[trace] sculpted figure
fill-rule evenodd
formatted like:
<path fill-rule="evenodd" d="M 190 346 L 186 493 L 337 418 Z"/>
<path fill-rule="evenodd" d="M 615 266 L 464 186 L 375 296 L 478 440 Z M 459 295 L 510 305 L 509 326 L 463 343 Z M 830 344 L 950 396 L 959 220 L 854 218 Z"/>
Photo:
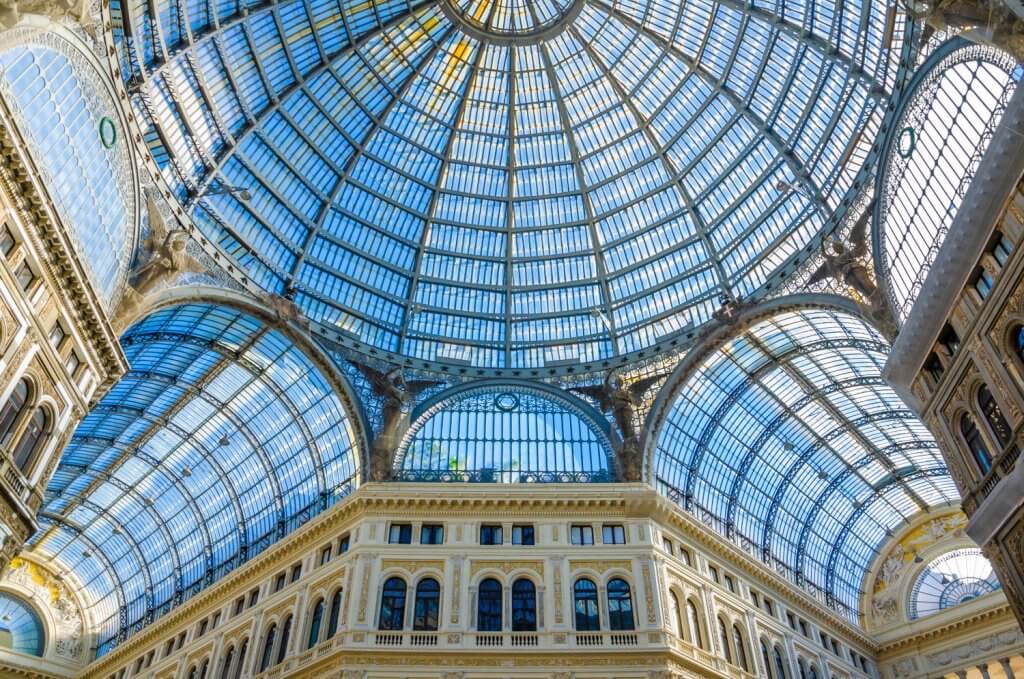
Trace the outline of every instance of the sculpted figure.
<path fill-rule="evenodd" d="M 91 31 L 94 27 L 89 10 L 89 0 L 0 0 L 0 28 L 6 29 L 11 28 L 17 24 L 23 14 L 33 14 L 47 16 L 54 19 L 58 19 L 64 16 L 68 16 L 78 21 L 87 29 Z"/>

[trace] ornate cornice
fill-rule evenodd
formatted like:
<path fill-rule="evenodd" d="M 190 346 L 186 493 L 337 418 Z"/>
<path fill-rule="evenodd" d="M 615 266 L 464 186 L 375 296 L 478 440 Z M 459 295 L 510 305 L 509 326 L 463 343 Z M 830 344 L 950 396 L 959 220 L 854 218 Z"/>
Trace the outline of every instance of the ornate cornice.
<path fill-rule="evenodd" d="M 49 278 L 57 282 L 59 289 L 71 303 L 80 320 L 80 328 L 89 340 L 105 371 L 96 399 L 127 370 L 128 364 L 114 333 L 66 234 L 53 217 L 57 212 L 46 190 L 38 180 L 39 172 L 25 151 L 26 144 L 10 121 L 11 115 L 6 103 L 0 100 L 0 183 L 13 200 L 13 206 L 27 225 L 34 228 L 39 241 L 42 260 Z"/>
<path fill-rule="evenodd" d="M 899 639 L 879 646 L 877 650 L 879 662 L 883 661 L 925 644 L 936 641 L 948 641 L 951 636 L 975 632 L 979 629 L 990 629 L 993 624 L 1003 621 L 1015 623 L 1014 613 L 1007 602 L 998 606 L 979 611 L 971 615 L 958 618 L 931 628 L 910 634 Z"/>

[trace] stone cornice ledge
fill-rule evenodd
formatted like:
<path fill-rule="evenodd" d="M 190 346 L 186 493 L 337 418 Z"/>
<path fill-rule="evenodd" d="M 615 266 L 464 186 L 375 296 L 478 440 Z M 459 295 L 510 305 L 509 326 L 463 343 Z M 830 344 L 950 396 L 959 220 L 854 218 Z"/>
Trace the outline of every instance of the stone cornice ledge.
<path fill-rule="evenodd" d="M 883 374 L 904 399 L 918 409 L 922 406 L 911 392 L 910 384 L 922 365 L 958 298 L 960 291 L 984 249 L 993 227 L 1004 211 L 1007 197 L 1012 195 L 1024 169 L 1024 88 L 1017 88 L 1010 101 L 926 278 L 909 316 L 903 325 L 890 353 Z"/>
<path fill-rule="evenodd" d="M 881 645 L 877 648 L 879 661 L 888 660 L 890 656 L 897 655 L 932 641 L 941 640 L 948 641 L 949 635 L 960 633 L 974 626 L 983 624 L 988 625 L 1004 620 L 1016 627 L 1016 619 L 1008 603 L 980 611 L 972 615 L 938 625 Z"/>

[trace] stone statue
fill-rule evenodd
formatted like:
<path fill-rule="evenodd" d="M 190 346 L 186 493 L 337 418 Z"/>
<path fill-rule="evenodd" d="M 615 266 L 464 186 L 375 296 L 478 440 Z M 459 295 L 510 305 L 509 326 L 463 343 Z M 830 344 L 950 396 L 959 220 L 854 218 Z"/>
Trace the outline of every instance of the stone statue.
<path fill-rule="evenodd" d="M 281 324 L 293 324 L 308 331 L 310 326 L 310 323 L 299 306 L 292 300 L 277 294 L 266 294 L 262 299 L 264 303 Z"/>
<path fill-rule="evenodd" d="M 904 7 L 913 19 L 921 21 L 924 25 L 922 40 L 927 41 L 934 32 L 954 33 L 975 43 L 994 46 L 1008 52 L 1018 61 L 1024 61 L 1024 8 L 1017 2 L 991 0 L 901 0 Z"/>
<path fill-rule="evenodd" d="M 601 385 L 570 387 L 570 390 L 597 401 L 599 409 L 604 413 L 612 415 L 620 431 L 622 438 L 619 455 L 625 481 L 639 481 L 642 474 L 642 454 L 639 438 L 634 422 L 635 409 L 642 405 L 642 397 L 654 383 L 665 377 L 667 373 L 661 373 L 645 377 L 625 385 L 620 378 L 610 371 Z"/>
<path fill-rule="evenodd" d="M 892 342 L 898 331 L 898 327 L 886 301 L 884 293 L 877 284 L 868 266 L 868 250 L 867 227 L 873 212 L 871 202 L 851 229 L 846 243 L 832 237 L 823 243 L 822 254 L 825 261 L 813 272 L 807 282 L 807 286 L 831 278 L 847 286 L 856 292 L 859 298 L 858 305 L 862 311 L 885 337 Z"/>
<path fill-rule="evenodd" d="M 406 406 L 414 401 L 416 396 L 430 388 L 443 383 L 439 381 L 425 380 L 406 381 L 402 369 L 398 368 L 385 373 L 358 362 L 350 361 L 369 381 L 374 394 L 383 399 L 382 409 L 382 427 L 373 444 L 373 461 L 371 473 L 374 480 L 379 481 L 389 480 L 392 476 L 393 458 L 396 441 L 394 440 Z"/>
<path fill-rule="evenodd" d="M 207 268 L 186 252 L 189 235 L 183 228 L 169 228 L 154 199 L 147 196 L 147 211 L 150 231 L 144 242 L 137 262 L 131 273 L 128 286 L 111 321 L 114 330 L 121 333 L 134 317 L 148 295 L 158 292 L 170 283 L 181 273 L 205 273 Z"/>
<path fill-rule="evenodd" d="M 56 20 L 66 16 L 78 21 L 88 30 L 94 30 L 94 23 L 89 9 L 90 5 L 90 0 L 0 0 L 0 28 L 7 29 L 14 27 L 20 20 L 22 15 L 27 14 L 43 15 Z"/>

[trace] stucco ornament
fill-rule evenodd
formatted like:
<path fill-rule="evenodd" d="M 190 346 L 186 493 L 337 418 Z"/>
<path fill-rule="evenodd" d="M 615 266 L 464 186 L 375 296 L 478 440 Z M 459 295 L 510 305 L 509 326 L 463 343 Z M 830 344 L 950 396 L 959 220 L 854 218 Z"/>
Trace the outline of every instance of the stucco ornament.
<path fill-rule="evenodd" d="M 1024 8 L 1018 0 L 903 0 L 902 4 L 913 19 L 922 21 L 926 28 L 921 38 L 926 41 L 935 32 L 953 33 L 978 44 L 990 45 L 1007 51 L 1019 61 L 1024 61 Z"/>
<path fill-rule="evenodd" d="M 56 20 L 67 17 L 79 22 L 86 28 L 90 29 L 94 27 L 90 7 L 90 0 L 0 0 L 0 27 L 7 29 L 14 27 L 20 20 L 22 15 L 29 14 L 46 16 Z"/>
<path fill-rule="evenodd" d="M 53 631 L 54 641 L 54 653 L 61 658 L 77 661 L 81 659 L 83 648 L 83 626 L 82 615 L 72 595 L 65 584 L 46 570 L 34 563 L 20 558 L 11 561 L 10 567 L 5 576 L 3 581 L 29 591 L 37 604 L 48 607 L 56 627 Z"/>

